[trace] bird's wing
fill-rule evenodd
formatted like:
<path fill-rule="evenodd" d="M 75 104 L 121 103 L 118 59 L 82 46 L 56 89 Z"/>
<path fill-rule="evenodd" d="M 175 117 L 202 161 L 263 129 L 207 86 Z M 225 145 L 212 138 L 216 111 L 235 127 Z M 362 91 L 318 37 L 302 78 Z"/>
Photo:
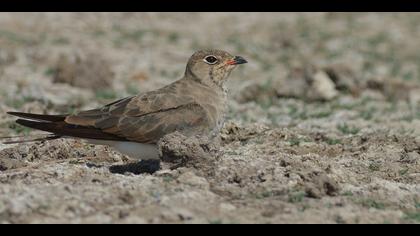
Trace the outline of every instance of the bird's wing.
<path fill-rule="evenodd" d="M 204 130 L 209 121 L 206 112 L 201 105 L 197 104 L 194 99 L 186 94 L 180 94 L 178 90 L 172 86 L 168 86 L 161 89 L 136 96 L 129 97 L 116 101 L 98 109 L 89 110 L 80 112 L 74 115 L 43 115 L 12 112 L 8 113 L 23 118 L 16 121 L 20 124 L 32 128 L 49 132 L 59 136 L 67 136 L 91 139 L 96 139 L 130 141 L 134 141 L 144 143 L 155 143 L 166 134 L 176 131 L 184 131 L 184 132 Z"/>
<path fill-rule="evenodd" d="M 126 98 L 107 105 L 102 108 L 81 112 L 75 115 L 67 116 L 64 121 L 68 124 L 84 127 L 92 127 L 98 129 L 104 133 L 116 136 L 129 140 L 144 143 L 155 143 L 166 134 L 179 130 L 179 131 L 188 129 L 192 127 L 198 128 L 203 126 L 207 120 L 207 115 L 204 109 L 190 97 L 186 96 L 181 96 L 174 91 L 166 89 L 147 93 L 142 95 Z"/>

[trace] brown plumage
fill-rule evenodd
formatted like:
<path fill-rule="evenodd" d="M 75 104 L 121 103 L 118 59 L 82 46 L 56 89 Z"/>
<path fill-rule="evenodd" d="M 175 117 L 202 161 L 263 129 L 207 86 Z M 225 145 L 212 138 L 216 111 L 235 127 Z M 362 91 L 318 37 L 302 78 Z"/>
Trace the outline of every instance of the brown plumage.
<path fill-rule="evenodd" d="M 158 140 L 167 134 L 178 131 L 186 135 L 202 134 L 215 135 L 223 122 L 227 100 L 227 96 L 224 84 L 230 73 L 238 64 L 247 63 L 242 57 L 235 57 L 221 50 L 204 50 L 196 52 L 190 59 L 183 78 L 160 89 L 115 101 L 101 108 L 80 112 L 74 115 L 45 115 L 11 112 L 9 114 L 20 117 L 16 122 L 24 126 L 52 133 L 57 136 L 73 137 L 85 139 L 99 140 L 128 141 L 146 144 L 156 144 Z"/>

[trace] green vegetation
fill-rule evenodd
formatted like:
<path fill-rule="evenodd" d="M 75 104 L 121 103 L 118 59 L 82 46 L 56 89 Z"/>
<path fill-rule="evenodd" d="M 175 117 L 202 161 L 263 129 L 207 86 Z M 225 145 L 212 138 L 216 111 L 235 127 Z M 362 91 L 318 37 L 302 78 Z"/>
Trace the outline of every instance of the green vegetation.
<path fill-rule="evenodd" d="M 326 142 L 327 144 L 332 145 L 342 144 L 342 141 L 340 139 L 328 138 L 327 137 Z"/>
<path fill-rule="evenodd" d="M 96 98 L 103 100 L 109 100 L 116 99 L 117 97 L 117 95 L 115 91 L 107 89 L 103 89 L 105 90 L 100 90 L 96 91 Z"/>
<path fill-rule="evenodd" d="M 57 45 L 66 45 L 70 44 L 70 40 L 66 38 L 62 37 L 60 37 L 55 39 L 51 42 L 54 44 Z"/>
<path fill-rule="evenodd" d="M 355 135 L 359 133 L 360 129 L 356 127 L 352 127 L 350 126 L 346 123 L 342 124 L 337 125 L 337 129 L 343 133 L 343 134 L 348 135 Z"/>
<path fill-rule="evenodd" d="M 291 203 L 298 203 L 303 201 L 306 195 L 306 193 L 301 191 L 299 192 L 297 192 L 290 194 L 288 201 Z"/>
<path fill-rule="evenodd" d="M 11 99 L 6 99 L 5 104 L 10 107 L 17 109 L 19 109 L 21 108 L 27 103 L 35 101 L 35 99 L 31 97 L 23 97 L 19 98 Z"/>
<path fill-rule="evenodd" d="M 256 198 L 258 199 L 262 199 L 266 198 L 271 197 L 273 196 L 273 192 L 268 190 L 261 192 L 256 194 Z"/>
<path fill-rule="evenodd" d="M 220 219 L 216 219 L 212 220 L 209 220 L 209 224 L 223 224 L 223 221 Z"/>
<path fill-rule="evenodd" d="M 44 73 L 44 75 L 51 77 L 52 76 L 56 74 L 57 73 L 57 69 L 52 67 L 50 67 L 46 69 Z"/>
<path fill-rule="evenodd" d="M 376 108 L 372 107 L 369 108 L 364 110 L 363 110 L 360 112 L 359 113 L 360 117 L 364 119 L 365 120 L 372 120 L 372 118 L 373 118 L 376 111 Z"/>
<path fill-rule="evenodd" d="M 405 214 L 404 219 L 407 220 L 412 220 L 416 222 L 420 222 L 420 212 L 418 211 L 414 212 L 409 212 Z"/>
<path fill-rule="evenodd" d="M 312 141 L 308 138 L 304 137 L 290 137 L 292 138 L 288 139 L 288 143 L 289 142 L 291 146 L 298 146 L 303 142 L 308 142 Z"/>
<path fill-rule="evenodd" d="M 163 181 L 169 183 L 167 182 L 171 182 L 175 180 L 172 176 L 168 175 L 164 175 L 166 176 L 163 176 Z"/>
<path fill-rule="evenodd" d="M 168 41 L 171 43 L 177 43 L 179 40 L 180 36 L 179 34 L 175 32 L 171 32 L 168 37 Z"/>
<path fill-rule="evenodd" d="M 385 203 L 380 202 L 373 199 L 362 199 L 364 200 L 360 200 L 359 203 L 363 206 L 369 208 L 374 208 L 380 210 L 381 210 L 385 209 L 386 205 Z"/>
<path fill-rule="evenodd" d="M 341 195 L 346 196 L 350 197 L 355 195 L 350 191 L 346 191 Z"/>
<path fill-rule="evenodd" d="M 371 163 L 368 168 L 369 168 L 369 170 L 373 172 L 374 171 L 379 171 L 380 169 L 380 164 L 376 163 Z"/>
<path fill-rule="evenodd" d="M 9 41 L 10 42 L 18 44 L 28 44 L 33 42 L 33 41 L 23 36 L 11 31 L 5 30 L 1 30 L 0 28 L 0 39 L 3 38 Z"/>
<path fill-rule="evenodd" d="M 10 121 L 8 122 L 7 122 L 0 124 L 0 128 L 1 127 L 7 128 L 12 130 L 17 134 L 22 134 L 26 135 L 30 133 L 31 129 L 20 125 L 15 123 L 14 121 Z"/>
<path fill-rule="evenodd" d="M 135 95 L 139 93 L 140 92 L 135 84 L 131 83 L 128 83 L 126 86 L 126 92 L 130 95 Z"/>
<path fill-rule="evenodd" d="M 400 177 L 401 176 L 403 176 L 407 174 L 409 170 L 408 168 L 406 168 L 399 170 Z"/>

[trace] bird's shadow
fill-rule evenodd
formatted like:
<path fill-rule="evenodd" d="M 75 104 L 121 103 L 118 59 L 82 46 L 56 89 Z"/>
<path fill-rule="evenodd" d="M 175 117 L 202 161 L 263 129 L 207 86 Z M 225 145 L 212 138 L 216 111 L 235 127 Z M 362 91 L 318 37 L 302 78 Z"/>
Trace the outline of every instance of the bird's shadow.
<path fill-rule="evenodd" d="M 160 168 L 160 160 L 143 160 L 139 162 L 125 164 L 121 165 L 114 165 L 108 168 L 111 173 L 118 174 L 132 173 L 136 175 L 142 174 L 145 173 L 152 174 L 159 170 Z"/>

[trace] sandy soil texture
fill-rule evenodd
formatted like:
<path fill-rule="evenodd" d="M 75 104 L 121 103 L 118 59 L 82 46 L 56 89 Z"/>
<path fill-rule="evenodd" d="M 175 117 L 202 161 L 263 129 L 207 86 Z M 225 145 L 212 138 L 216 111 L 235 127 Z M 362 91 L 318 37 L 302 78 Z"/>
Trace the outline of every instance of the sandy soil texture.
<path fill-rule="evenodd" d="M 166 163 L 147 162 L 137 163 L 106 147 L 89 145 L 69 139 L 18 145 L 0 145 L 0 223 L 325 223 L 420 223 L 420 29 L 418 13 L 124 13 L 0 13 L 0 136 L 41 134 L 14 124 L 14 119 L 5 113 L 12 110 L 57 114 L 97 107 L 115 99 L 158 88 L 181 77 L 188 57 L 196 50 L 204 48 L 220 48 L 245 58 L 250 62 L 233 73 L 229 82 L 230 96 L 228 119 L 216 143 L 173 135 L 164 139 L 160 144 Z"/>

